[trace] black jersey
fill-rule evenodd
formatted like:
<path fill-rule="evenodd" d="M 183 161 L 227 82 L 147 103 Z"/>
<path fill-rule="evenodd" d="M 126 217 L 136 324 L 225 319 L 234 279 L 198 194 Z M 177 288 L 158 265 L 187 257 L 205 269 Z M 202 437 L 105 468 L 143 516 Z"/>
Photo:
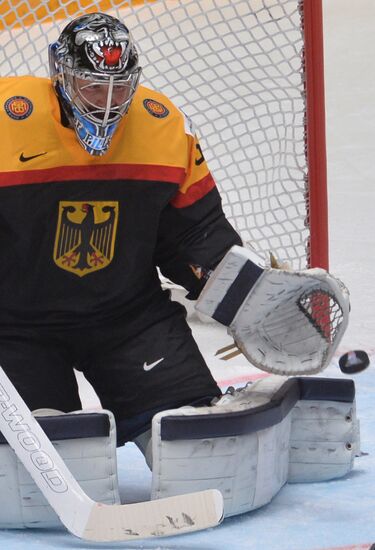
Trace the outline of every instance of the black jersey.
<path fill-rule="evenodd" d="M 156 266 L 168 277 L 187 288 L 195 298 L 204 284 L 194 275 L 194 265 L 213 269 L 231 245 L 240 243 L 240 239 L 223 214 L 220 198 L 188 119 L 164 95 L 140 86 L 128 113 L 117 129 L 108 152 L 102 157 L 91 157 L 79 144 L 73 130 L 63 126 L 58 102 L 49 80 L 35 77 L 0 78 L 0 112 L 2 143 L 0 165 L 0 325 L 38 324 L 74 326 L 94 325 L 129 314 L 162 295 Z"/>

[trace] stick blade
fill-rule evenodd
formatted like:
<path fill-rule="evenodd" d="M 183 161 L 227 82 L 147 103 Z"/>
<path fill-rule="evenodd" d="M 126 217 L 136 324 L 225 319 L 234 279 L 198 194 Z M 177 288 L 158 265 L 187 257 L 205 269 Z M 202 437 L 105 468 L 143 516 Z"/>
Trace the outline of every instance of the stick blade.
<path fill-rule="evenodd" d="M 86 524 L 82 529 L 81 539 L 103 542 L 134 540 L 156 537 L 172 536 L 204 529 L 218 525 L 223 517 L 223 497 L 219 490 L 207 490 L 198 492 L 127 505 L 107 505 L 97 503 L 93 508 Z"/>

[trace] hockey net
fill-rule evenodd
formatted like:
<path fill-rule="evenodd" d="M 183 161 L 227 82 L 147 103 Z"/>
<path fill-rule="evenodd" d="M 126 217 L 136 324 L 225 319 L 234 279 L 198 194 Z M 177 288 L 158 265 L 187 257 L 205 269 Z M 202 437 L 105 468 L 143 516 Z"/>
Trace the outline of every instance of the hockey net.
<path fill-rule="evenodd" d="M 325 165 L 321 0 L 315 0 L 95 0 L 3 0 L 0 5 L 0 72 L 2 76 L 28 74 L 48 76 L 47 45 L 56 39 L 67 20 L 87 12 L 106 11 L 123 19 L 132 31 L 140 53 L 144 84 L 167 94 L 194 121 L 209 166 L 222 194 L 225 212 L 244 240 L 262 254 L 272 250 L 279 259 L 288 260 L 296 270 L 310 265 L 328 267 Z"/>

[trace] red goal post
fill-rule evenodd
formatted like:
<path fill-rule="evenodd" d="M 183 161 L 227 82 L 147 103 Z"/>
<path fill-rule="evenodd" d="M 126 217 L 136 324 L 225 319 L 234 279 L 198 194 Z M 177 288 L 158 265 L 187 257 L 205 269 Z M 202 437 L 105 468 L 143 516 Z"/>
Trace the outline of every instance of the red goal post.
<path fill-rule="evenodd" d="M 47 76 L 47 44 L 55 40 L 66 21 L 85 12 L 107 11 L 123 19 L 131 29 L 140 51 L 144 85 L 163 90 L 195 123 L 208 162 L 222 195 L 225 212 L 244 240 L 266 255 L 270 251 L 283 260 L 288 260 L 295 269 L 318 265 L 328 269 L 328 227 L 326 177 L 322 1 L 320 0 L 4 0 L 0 5 L 0 72 L 2 76 L 28 74 Z"/>
<path fill-rule="evenodd" d="M 309 223 L 311 235 L 309 250 L 310 258 L 309 262 L 311 266 L 318 266 L 328 269 L 329 261 L 328 236 L 328 210 L 326 156 L 325 123 L 324 63 L 323 42 L 323 27 L 322 4 L 321 0 L 305 0 L 304 5 L 305 66 L 306 76 L 306 91 L 307 133 L 306 139 L 307 151 L 307 158 L 309 173 Z"/>

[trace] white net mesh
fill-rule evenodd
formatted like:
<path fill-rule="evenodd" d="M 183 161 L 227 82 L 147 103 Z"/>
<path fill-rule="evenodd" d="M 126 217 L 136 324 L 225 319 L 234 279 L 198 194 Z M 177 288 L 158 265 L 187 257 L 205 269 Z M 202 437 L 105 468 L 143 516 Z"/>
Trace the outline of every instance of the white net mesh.
<path fill-rule="evenodd" d="M 30 73 L 41 76 L 47 76 L 47 44 L 55 40 L 68 19 L 87 11 L 107 11 L 123 19 L 131 29 L 141 54 L 141 64 L 144 68 L 143 84 L 164 92 L 194 120 L 208 164 L 222 193 L 225 212 L 246 242 L 250 242 L 260 252 L 274 251 L 278 258 L 288 259 L 294 268 L 306 267 L 309 243 L 308 170 L 306 159 L 304 70 L 303 0 L 157 0 L 153 2 L 84 1 L 84 5 L 74 2 L 24 0 L 18 4 L 2 2 L 0 9 L 0 72 L 1 76 Z"/>

